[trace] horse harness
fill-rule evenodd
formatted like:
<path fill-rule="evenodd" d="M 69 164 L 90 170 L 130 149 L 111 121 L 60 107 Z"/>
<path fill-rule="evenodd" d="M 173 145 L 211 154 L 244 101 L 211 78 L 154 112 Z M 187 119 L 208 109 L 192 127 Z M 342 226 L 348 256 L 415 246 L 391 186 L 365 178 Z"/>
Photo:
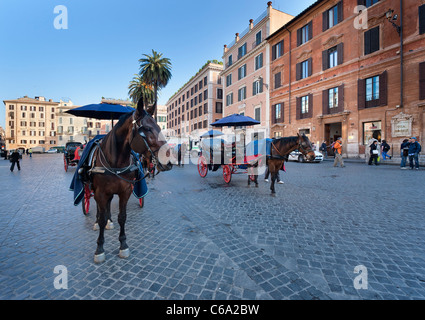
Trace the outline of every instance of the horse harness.
<path fill-rule="evenodd" d="M 275 156 L 273 156 L 271 155 L 270 157 L 278 158 L 287 160 L 288 159 L 288 155 L 282 155 L 273 142 L 272 140 L 271 144 L 276 152 L 279 154 Z M 299 150 L 303 153 L 307 153 L 310 152 L 303 147 L 301 142 L 299 142 L 298 145 L 298 150 Z"/>

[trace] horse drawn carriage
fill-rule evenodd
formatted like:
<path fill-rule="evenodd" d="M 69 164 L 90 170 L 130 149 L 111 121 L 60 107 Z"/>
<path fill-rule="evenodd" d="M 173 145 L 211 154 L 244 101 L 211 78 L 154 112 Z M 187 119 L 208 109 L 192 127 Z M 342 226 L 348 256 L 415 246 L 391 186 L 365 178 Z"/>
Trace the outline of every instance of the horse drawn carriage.
<path fill-rule="evenodd" d="M 64 166 L 65 172 L 67 172 L 69 167 L 72 166 L 77 166 L 82 153 L 82 148 L 80 148 L 84 145 L 80 142 L 71 141 L 73 142 L 67 142 L 65 146 L 64 155 Z M 77 157 L 76 155 L 76 151 L 78 155 Z"/>

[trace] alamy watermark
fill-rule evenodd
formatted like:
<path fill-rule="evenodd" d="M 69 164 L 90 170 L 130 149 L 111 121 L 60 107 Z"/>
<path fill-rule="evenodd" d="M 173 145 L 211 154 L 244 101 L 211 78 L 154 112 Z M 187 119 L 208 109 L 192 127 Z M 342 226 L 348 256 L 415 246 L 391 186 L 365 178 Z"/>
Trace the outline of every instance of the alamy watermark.
<path fill-rule="evenodd" d="M 68 289 L 68 272 L 67 267 L 66 267 L 62 265 L 56 265 L 53 272 L 56 274 L 58 274 L 59 275 L 55 277 L 53 284 L 55 289 L 59 290 L 64 289 Z"/>
<path fill-rule="evenodd" d="M 354 273 L 359 275 L 354 278 L 353 283 L 355 289 L 359 290 L 364 289 L 362 290 L 367 290 L 368 288 L 368 272 L 367 268 L 363 265 L 359 265 L 354 268 Z"/>
<path fill-rule="evenodd" d="M 55 29 L 59 30 L 64 29 L 68 29 L 68 10 L 66 6 L 62 5 L 56 5 L 53 11 L 54 14 L 58 14 L 57 15 L 54 19 L 53 24 Z"/>

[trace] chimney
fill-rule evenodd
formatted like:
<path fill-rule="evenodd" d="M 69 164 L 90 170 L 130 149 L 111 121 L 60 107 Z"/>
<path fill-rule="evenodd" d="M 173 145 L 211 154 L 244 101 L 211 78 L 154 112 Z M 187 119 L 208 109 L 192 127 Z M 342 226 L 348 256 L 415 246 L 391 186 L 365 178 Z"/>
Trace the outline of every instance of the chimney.
<path fill-rule="evenodd" d="M 228 50 L 226 43 L 224 46 L 224 52 L 225 54 Z"/>
<path fill-rule="evenodd" d="M 240 38 L 239 37 L 239 33 L 236 33 L 235 36 L 235 42 L 238 42 Z"/>
<path fill-rule="evenodd" d="M 267 3 L 268 8 L 267 6 L 267 12 L 268 16 L 270 16 L 272 7 L 272 2 L 270 1 L 268 2 Z"/>
<path fill-rule="evenodd" d="M 249 22 L 249 29 L 252 30 L 254 26 L 253 21 L 253 19 L 250 19 Z"/>

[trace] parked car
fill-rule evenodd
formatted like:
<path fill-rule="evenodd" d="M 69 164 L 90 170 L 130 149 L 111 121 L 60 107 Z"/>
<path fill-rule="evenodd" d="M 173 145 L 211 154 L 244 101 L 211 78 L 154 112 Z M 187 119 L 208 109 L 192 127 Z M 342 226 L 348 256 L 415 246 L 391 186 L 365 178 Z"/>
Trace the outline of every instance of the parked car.
<path fill-rule="evenodd" d="M 317 151 L 313 151 L 315 152 L 315 157 L 313 161 L 308 161 L 302 153 L 297 150 L 295 150 L 289 154 L 288 160 L 302 162 L 310 162 L 321 163 L 319 162 L 323 161 L 323 154 Z"/>
<path fill-rule="evenodd" d="M 58 153 L 58 150 L 55 148 L 51 148 L 48 150 L 44 152 L 46 153 Z"/>

